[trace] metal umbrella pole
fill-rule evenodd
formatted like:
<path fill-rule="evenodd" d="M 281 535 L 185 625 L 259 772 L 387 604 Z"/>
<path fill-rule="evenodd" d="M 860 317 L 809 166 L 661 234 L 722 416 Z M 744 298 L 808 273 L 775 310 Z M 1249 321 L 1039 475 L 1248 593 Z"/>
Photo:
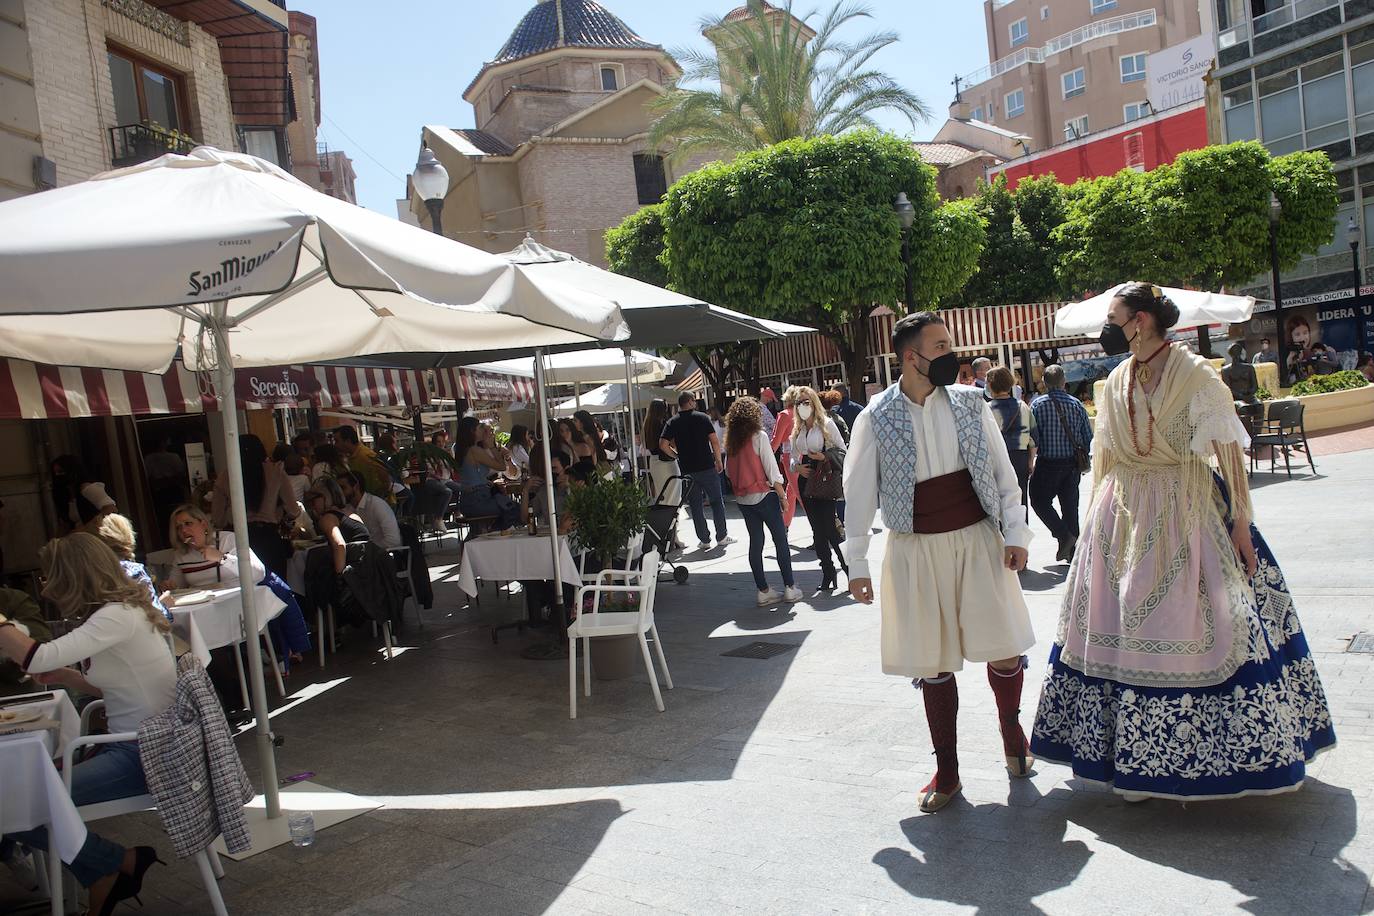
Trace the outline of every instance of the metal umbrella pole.
<path fill-rule="evenodd" d="M 635 445 L 636 433 L 635 416 L 636 406 L 635 402 L 632 349 L 623 347 L 626 369 L 626 400 L 629 418 L 628 423 L 628 447 L 631 460 L 632 479 L 637 483 L 639 479 L 637 449 Z"/>
<path fill-rule="evenodd" d="M 226 468 L 240 579 L 240 592 L 250 686 L 267 818 L 273 819 L 281 816 L 274 748 L 262 663 L 255 590 L 258 583 L 253 581 L 251 557 L 239 437 L 234 370 L 228 335 L 229 326 L 227 300 L 212 305 L 212 316 L 208 326 L 215 347 L 215 386 L 220 402 L 226 448 Z"/>
<path fill-rule="evenodd" d="M 535 351 L 535 380 L 537 392 L 537 405 L 544 463 L 545 506 L 548 517 L 550 543 L 552 552 L 552 566 L 554 586 L 554 611 L 561 634 L 566 632 L 566 616 L 563 594 L 561 571 L 561 554 L 552 466 L 547 397 L 545 381 L 544 350 L 538 347 Z"/>

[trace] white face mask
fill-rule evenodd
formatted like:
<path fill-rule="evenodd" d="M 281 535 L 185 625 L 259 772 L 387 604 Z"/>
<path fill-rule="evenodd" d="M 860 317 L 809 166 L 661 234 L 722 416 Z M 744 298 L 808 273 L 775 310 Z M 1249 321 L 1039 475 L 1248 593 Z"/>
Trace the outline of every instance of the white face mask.
<path fill-rule="evenodd" d="M 809 419 L 812 414 L 812 408 L 810 404 L 804 404 L 800 404 L 795 408 L 800 419 L 804 421 Z"/>

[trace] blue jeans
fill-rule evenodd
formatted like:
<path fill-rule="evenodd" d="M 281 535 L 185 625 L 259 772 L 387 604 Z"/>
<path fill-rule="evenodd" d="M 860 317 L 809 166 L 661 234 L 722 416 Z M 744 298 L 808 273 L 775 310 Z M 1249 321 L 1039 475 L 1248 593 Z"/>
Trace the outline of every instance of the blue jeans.
<path fill-rule="evenodd" d="M 689 507 L 699 542 L 705 543 L 710 540 L 705 514 L 704 502 L 709 498 L 717 541 L 722 540 L 727 536 L 726 515 L 719 474 L 712 467 L 706 470 L 689 472 L 694 484 L 689 495 Z"/>
<path fill-rule="evenodd" d="M 72 799 L 76 807 L 146 794 L 147 788 L 136 741 L 102 745 L 100 752 L 76 765 L 72 773 Z M 82 886 L 89 887 L 101 878 L 120 869 L 125 853 L 125 848 L 88 830 L 87 839 L 73 861 L 68 864 L 70 872 Z M 7 835 L 4 842 L 19 841 L 32 848 L 43 850 L 48 848 L 47 827 L 40 827 Z"/>
<path fill-rule="evenodd" d="M 783 523 L 781 505 L 776 492 L 769 492 L 759 503 L 751 505 L 738 504 L 749 536 L 749 563 L 757 587 L 760 593 L 769 589 L 763 566 L 764 532 L 765 526 L 771 535 L 783 581 L 785 587 L 794 587 L 794 581 L 786 528 Z"/>

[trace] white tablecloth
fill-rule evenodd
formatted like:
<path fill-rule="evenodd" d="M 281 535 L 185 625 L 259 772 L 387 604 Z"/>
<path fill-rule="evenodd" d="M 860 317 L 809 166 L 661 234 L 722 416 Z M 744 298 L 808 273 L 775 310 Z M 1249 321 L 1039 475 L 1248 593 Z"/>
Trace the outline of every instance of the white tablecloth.
<path fill-rule="evenodd" d="M 504 537 L 479 537 L 466 542 L 463 549 L 458 585 L 467 595 L 477 595 L 477 579 L 493 581 L 553 580 L 552 557 L 548 535 L 532 537 L 523 532 Z M 575 561 L 569 549 L 567 538 L 563 536 L 560 540 L 560 571 L 563 582 L 576 586 L 581 584 Z"/>
<path fill-rule="evenodd" d="M 189 644 L 194 654 L 201 659 L 209 656 L 207 651 L 236 643 L 244 640 L 240 588 L 235 587 L 210 590 L 214 598 L 203 603 L 172 607 L 174 632 Z M 255 592 L 257 616 L 260 622 L 259 632 L 265 630 L 267 623 L 281 613 L 286 606 L 268 587 L 259 585 Z"/>
<path fill-rule="evenodd" d="M 55 743 L 52 731 L 0 736 L 0 834 L 30 829 L 47 824 L 54 847 L 64 862 L 72 861 L 86 840 L 86 829 L 63 784 L 62 778 L 52 761 L 69 740 L 80 734 L 79 715 L 64 692 L 58 689 L 54 698 L 37 704 L 5 706 L 6 711 L 36 709 L 62 723 Z"/>
<path fill-rule="evenodd" d="M 329 548 L 327 544 L 321 543 L 305 549 L 296 549 L 289 560 L 286 580 L 289 587 L 298 595 L 306 595 L 305 577 L 307 558 L 313 550 Z"/>

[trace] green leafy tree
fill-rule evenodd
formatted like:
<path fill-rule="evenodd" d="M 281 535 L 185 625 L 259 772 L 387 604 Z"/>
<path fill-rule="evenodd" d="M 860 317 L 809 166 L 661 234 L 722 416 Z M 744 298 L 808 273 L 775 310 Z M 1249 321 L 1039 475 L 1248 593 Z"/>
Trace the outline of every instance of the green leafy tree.
<path fill-rule="evenodd" d="M 1066 212 L 1066 189 L 1052 176 L 1024 179 L 1012 192 L 1004 175 L 997 175 L 991 183 L 980 182 L 977 196 L 971 199 L 976 211 L 986 223 L 987 240 L 980 257 L 977 271 L 965 287 L 947 300 L 945 306 L 992 305 L 1053 300 L 1058 297 L 1059 282 L 1054 273 L 1059 251 L 1053 233 L 1064 220 Z"/>
<path fill-rule="evenodd" d="M 975 269 L 984 239 L 983 221 L 970 201 L 939 206 L 934 174 L 904 140 L 870 131 L 855 131 L 840 137 L 792 140 L 687 174 L 670 188 L 665 198 L 665 257 L 672 286 L 693 296 L 760 316 L 787 319 L 816 327 L 833 341 L 841 353 L 852 390 L 860 391 L 868 358 L 867 315 L 880 303 L 904 312 L 901 231 L 891 203 L 903 190 L 916 208 L 910 250 L 917 307 L 931 307 L 964 284 Z"/>
<path fill-rule="evenodd" d="M 791 0 L 780 11 L 756 0 L 748 0 L 748 15 L 736 20 L 708 16 L 701 24 L 715 45 L 711 52 L 682 49 L 673 51 L 684 70 L 682 78 L 650 108 L 658 116 L 650 131 L 649 144 L 656 149 L 672 147 L 671 159 L 679 162 L 697 153 L 726 154 L 758 150 L 789 139 L 838 134 L 857 128 L 875 126 L 872 117 L 878 111 L 893 110 L 907 117 L 913 127 L 930 116 L 924 103 L 885 73 L 870 66 L 874 55 L 898 41 L 897 32 L 880 31 L 853 42 L 841 40 L 837 33 L 852 22 L 873 17 L 868 7 L 837 1 L 814 31 L 792 15 Z M 685 88 L 700 83 L 711 88 Z"/>
<path fill-rule="evenodd" d="M 1103 289 L 1126 279 L 1147 278 L 1166 285 L 1217 288 L 1241 284 L 1269 270 L 1270 192 L 1283 204 L 1277 238 L 1280 266 L 1286 269 L 1331 240 L 1340 194 L 1327 156 L 1319 152 L 1299 152 L 1273 159 L 1260 143 L 1248 141 L 1188 152 L 1148 173 L 1126 172 L 1074 184 L 1067 189 L 1067 216 L 1053 235 L 1062 253 L 1056 273 L 1067 291 Z"/>
<path fill-rule="evenodd" d="M 607 261 L 610 270 L 660 287 L 668 286 L 667 268 L 663 261 L 664 251 L 664 208 L 661 203 L 643 207 L 625 218 L 620 225 L 606 231 L 605 238 Z"/>

